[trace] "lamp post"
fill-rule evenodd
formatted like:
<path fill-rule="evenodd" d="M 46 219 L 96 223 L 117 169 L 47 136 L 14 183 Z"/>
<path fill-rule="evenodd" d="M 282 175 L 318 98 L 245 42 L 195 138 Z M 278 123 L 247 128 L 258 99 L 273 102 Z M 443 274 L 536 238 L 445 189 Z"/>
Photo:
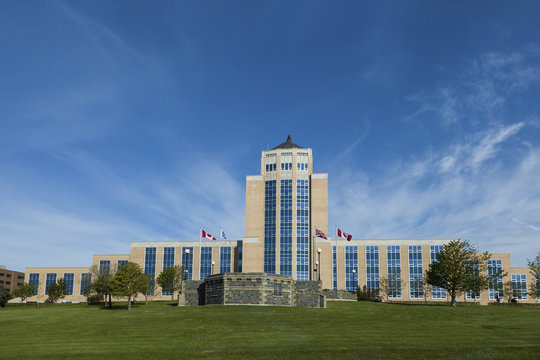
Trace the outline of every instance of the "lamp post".
<path fill-rule="evenodd" d="M 319 248 L 317 250 L 318 255 L 318 259 L 317 263 L 318 265 L 317 267 L 319 268 L 320 260 L 320 258 L 322 250 L 323 249 Z M 321 274 L 321 270 L 319 269 L 318 274 L 318 281 L 320 281 Z"/>
<path fill-rule="evenodd" d="M 314 268 L 315 274 L 315 278 L 319 277 L 318 278 L 320 281 L 320 275 L 317 273 L 319 273 L 318 269 L 319 271 L 319 261 L 316 261 L 315 264 L 315 270 Z"/>
<path fill-rule="evenodd" d="M 188 257 L 190 253 L 190 250 L 189 249 L 185 249 L 184 252 L 186 256 L 185 257 L 185 267 L 186 265 L 185 272 L 186 279 L 187 281 L 188 269 L 187 270 L 188 263 Z"/>
<path fill-rule="evenodd" d="M 355 279 L 356 271 L 355 269 L 352 269 L 353 277 L 353 287 L 355 283 Z M 355 288 L 356 288 L 355 291 L 359 290 L 358 289 L 357 285 Z"/>
<path fill-rule="evenodd" d="M 213 260 L 211 263 L 212 269 L 211 274 L 215 273 L 214 272 L 214 269 L 215 263 Z"/>

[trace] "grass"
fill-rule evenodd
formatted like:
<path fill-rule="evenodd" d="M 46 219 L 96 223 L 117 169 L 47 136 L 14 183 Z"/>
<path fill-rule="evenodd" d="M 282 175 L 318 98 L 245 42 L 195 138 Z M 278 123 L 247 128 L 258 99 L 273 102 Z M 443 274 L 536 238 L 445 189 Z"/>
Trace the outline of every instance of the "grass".
<path fill-rule="evenodd" d="M 540 357 L 540 307 L 486 306 L 465 306 L 407 305 L 358 302 L 328 302 L 328 309 L 318 309 L 275 307 L 225 306 L 175 307 L 171 303 L 157 302 L 146 305 L 136 305 L 128 313 L 126 304 L 116 304 L 112 310 L 84 304 L 62 304 L 42 305 L 38 310 L 35 305 L 13 306 L 0 310 L 0 359 L 153 359 L 220 358 L 312 359 L 316 358 L 423 359 L 447 358 L 456 359 L 531 359 Z"/>

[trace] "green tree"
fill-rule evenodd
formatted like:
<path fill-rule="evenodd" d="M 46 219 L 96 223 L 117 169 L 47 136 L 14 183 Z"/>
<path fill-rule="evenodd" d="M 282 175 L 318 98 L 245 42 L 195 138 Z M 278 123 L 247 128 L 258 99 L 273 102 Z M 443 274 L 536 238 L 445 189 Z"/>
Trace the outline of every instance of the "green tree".
<path fill-rule="evenodd" d="M 528 266 L 532 277 L 529 286 L 529 296 L 536 300 L 536 305 L 538 304 L 538 300 L 540 297 L 540 251 L 533 260 L 528 260 Z"/>
<path fill-rule="evenodd" d="M 100 272 L 98 267 L 95 265 L 90 268 L 90 271 L 92 274 L 91 292 L 97 295 L 107 296 L 108 300 L 108 305 L 109 309 L 112 309 L 112 296 L 110 286 L 110 282 L 116 272 L 116 268 L 112 266 L 111 267 L 109 272 Z"/>
<path fill-rule="evenodd" d="M 477 249 L 467 241 L 455 240 L 445 244 L 443 250 L 437 254 L 436 260 L 429 265 L 429 269 L 426 274 L 427 281 L 430 285 L 444 288 L 451 297 L 451 306 L 456 306 L 456 296 L 460 293 L 465 292 L 472 282 L 476 280 L 483 290 L 488 287 L 489 280 L 487 274 L 487 261 L 490 257 L 490 253 L 479 253 Z"/>
<path fill-rule="evenodd" d="M 177 306 L 180 306 L 180 292 L 182 288 L 184 275 L 184 267 L 177 265 L 168 268 L 162 272 L 160 274 L 157 278 L 157 282 L 162 289 L 162 291 L 169 292 L 171 293 L 171 300 L 174 300 L 174 295 L 176 291 L 178 293 Z"/>
<path fill-rule="evenodd" d="M 16 297 L 20 297 L 23 303 L 28 297 L 30 297 L 35 296 L 35 292 L 36 288 L 33 284 L 28 283 L 24 283 L 24 284 L 14 291 L 13 290 L 13 295 Z"/>
<path fill-rule="evenodd" d="M 128 297 L 128 310 L 131 310 L 131 299 L 139 293 L 143 293 L 148 286 L 149 278 L 143 272 L 140 266 L 136 263 L 128 262 L 121 267 L 110 281 L 110 290 L 113 295 L 118 296 L 124 296 Z"/>
<path fill-rule="evenodd" d="M 62 278 L 55 283 L 51 284 L 47 287 L 48 295 L 48 297 L 47 302 L 54 303 L 56 303 L 59 299 L 63 299 L 68 293 L 67 292 L 67 286 L 64 279 Z"/>
<path fill-rule="evenodd" d="M 0 307 L 5 307 L 7 303 L 12 297 L 12 296 L 8 290 L 2 285 L 0 283 Z"/>

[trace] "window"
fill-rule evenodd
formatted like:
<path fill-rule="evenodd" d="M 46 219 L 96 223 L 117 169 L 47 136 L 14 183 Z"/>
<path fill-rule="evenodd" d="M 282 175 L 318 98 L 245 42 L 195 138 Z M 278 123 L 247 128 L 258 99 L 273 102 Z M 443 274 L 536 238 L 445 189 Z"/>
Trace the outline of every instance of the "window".
<path fill-rule="evenodd" d="M 170 267 L 174 266 L 174 262 L 175 248 L 173 247 L 166 247 L 164 248 L 163 257 L 163 268 L 162 270 L 164 271 Z M 171 295 L 171 292 L 166 291 L 162 291 L 162 295 Z"/>
<path fill-rule="evenodd" d="M 299 163 L 301 162 L 297 163 L 297 170 L 303 170 L 301 171 L 308 170 L 308 164 L 306 163 Z"/>
<path fill-rule="evenodd" d="M 288 171 L 292 170 L 292 163 L 281 163 L 281 170 Z"/>
<path fill-rule="evenodd" d="M 423 298 L 423 281 L 422 258 L 422 251 L 421 246 L 409 246 L 409 271 L 410 293 L 410 299 L 416 299 Z"/>
<path fill-rule="evenodd" d="M 280 283 L 274 283 L 274 296 L 282 296 L 282 284 Z"/>
<path fill-rule="evenodd" d="M 145 274 L 147 274 L 151 282 L 150 288 L 149 295 L 154 295 L 155 272 L 156 258 L 156 248 L 154 247 L 147 247 L 145 250 L 145 265 L 144 270 Z"/>
<path fill-rule="evenodd" d="M 435 299 L 445 299 L 446 297 L 446 290 L 442 288 L 436 286 L 432 286 L 432 298 Z M 444 249 L 444 245 L 436 245 L 430 247 L 430 259 L 432 264 L 435 261 L 437 261 L 436 256 Z"/>
<path fill-rule="evenodd" d="M 489 285 L 489 300 L 497 300 L 503 297 L 502 286 L 503 288 L 502 281 L 502 264 L 501 260 L 488 260 L 488 275 L 491 279 Z"/>
<path fill-rule="evenodd" d="M 292 180 L 281 180 L 280 193 L 280 203 L 281 207 L 280 212 L 280 274 L 285 275 L 292 275 Z"/>
<path fill-rule="evenodd" d="M 90 273 L 83 273 L 81 274 L 80 291 L 80 295 L 86 295 L 84 296 L 90 295 L 85 291 L 90 290 L 86 288 L 91 284 L 91 280 L 92 274 Z"/>
<path fill-rule="evenodd" d="M 64 280 L 66 285 L 66 289 L 67 295 L 73 295 L 74 274 L 75 273 L 64 273 Z"/>
<path fill-rule="evenodd" d="M 212 247 L 201 247 L 201 253 L 200 274 L 200 280 L 204 279 L 212 273 Z"/>
<path fill-rule="evenodd" d="M 266 170 L 267 172 L 276 171 L 276 164 L 274 163 L 272 164 L 266 164 Z"/>
<path fill-rule="evenodd" d="M 476 289 L 472 288 L 474 289 L 469 289 L 469 291 L 466 291 L 465 295 L 467 300 L 468 299 L 479 300 L 481 295 L 480 289 Z M 478 262 L 476 261 L 470 261 L 467 265 L 475 275 L 479 276 L 479 269 Z"/>
<path fill-rule="evenodd" d="M 118 260 L 117 264 L 117 268 L 118 270 L 122 268 L 121 267 L 127 263 L 128 263 L 128 260 Z"/>
<path fill-rule="evenodd" d="M 23 275 L 19 275 L 18 278 L 20 280 L 24 280 L 24 276 Z"/>
<path fill-rule="evenodd" d="M 238 272 L 242 272 L 242 265 L 243 249 L 242 245 L 239 241 L 237 248 L 238 256 L 238 266 L 237 264 L 238 269 L 237 270 Z"/>
<path fill-rule="evenodd" d="M 346 290 L 352 291 L 356 291 L 358 287 L 358 251 L 357 246 L 345 246 L 345 272 L 346 286 Z M 355 271 L 353 274 L 353 270 Z"/>
<path fill-rule="evenodd" d="M 110 260 L 102 260 L 100 261 L 99 270 L 99 274 L 110 274 Z"/>
<path fill-rule="evenodd" d="M 516 299 L 521 300 L 526 300 L 527 298 L 526 274 L 512 274 L 511 277 L 513 293 L 513 295 Z"/>
<path fill-rule="evenodd" d="M 232 272 L 231 271 L 231 247 L 221 247 L 220 250 L 220 273 Z"/>
<path fill-rule="evenodd" d="M 40 274 L 38 273 L 30 273 L 29 276 L 29 283 L 33 285 L 34 285 L 34 294 L 37 294 L 39 284 L 39 280 Z"/>
<path fill-rule="evenodd" d="M 7 278 L 11 278 L 12 276 L 12 274 L 8 273 L 6 275 Z"/>
<path fill-rule="evenodd" d="M 400 253 L 400 246 L 387 246 L 387 261 L 388 297 L 391 298 L 401 298 L 402 295 L 401 290 L 401 276 Z"/>
<path fill-rule="evenodd" d="M 265 212 L 264 245 L 264 272 L 269 273 L 275 273 L 276 251 L 276 180 L 265 181 Z"/>
<path fill-rule="evenodd" d="M 333 289 L 336 290 L 337 290 L 337 261 L 336 246 L 333 246 Z"/>
<path fill-rule="evenodd" d="M 193 277 L 193 247 L 183 247 L 182 250 L 182 267 L 183 265 L 185 271 L 187 271 L 187 279 L 192 281 Z M 186 250 L 188 250 L 187 254 Z"/>
<path fill-rule="evenodd" d="M 309 180 L 297 180 L 297 201 L 296 220 L 297 260 L 296 258 L 297 266 L 297 280 L 309 280 Z"/>
<path fill-rule="evenodd" d="M 55 273 L 47 273 L 46 276 L 46 282 L 45 291 L 45 295 L 48 295 L 48 290 L 49 286 L 56 283 L 57 274 Z"/>
<path fill-rule="evenodd" d="M 366 246 L 366 285 L 367 289 L 376 290 L 378 294 L 379 286 L 379 253 L 378 246 Z"/>
<path fill-rule="evenodd" d="M 0 273 L 0 277 L 4 277 L 6 275 L 4 273 Z"/>

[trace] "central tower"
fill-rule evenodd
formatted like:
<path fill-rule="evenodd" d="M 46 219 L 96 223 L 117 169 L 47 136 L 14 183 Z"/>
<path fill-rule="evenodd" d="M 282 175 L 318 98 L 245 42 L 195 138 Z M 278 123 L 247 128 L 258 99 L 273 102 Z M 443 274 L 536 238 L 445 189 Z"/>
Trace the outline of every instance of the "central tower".
<path fill-rule="evenodd" d="M 311 278 L 314 270 L 312 239 L 316 228 L 328 233 L 328 174 L 313 174 L 313 164 L 312 149 L 293 144 L 290 135 L 286 141 L 270 150 L 262 151 L 261 162 L 261 175 L 247 176 L 246 181 L 246 237 L 244 241 L 244 272 L 255 271 L 292 276 L 295 280 L 307 280 Z"/>

